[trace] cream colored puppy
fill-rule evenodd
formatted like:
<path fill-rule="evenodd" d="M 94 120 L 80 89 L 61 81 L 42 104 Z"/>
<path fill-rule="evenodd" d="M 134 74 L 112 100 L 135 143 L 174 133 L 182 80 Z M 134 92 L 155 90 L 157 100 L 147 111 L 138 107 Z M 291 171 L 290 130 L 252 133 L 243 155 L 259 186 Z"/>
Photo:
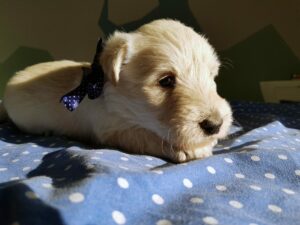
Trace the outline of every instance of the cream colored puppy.
<path fill-rule="evenodd" d="M 85 98 L 74 112 L 69 112 L 59 101 L 62 96 L 80 84 L 82 77 L 82 67 L 89 67 L 89 63 L 76 62 L 67 60 L 44 63 L 31 66 L 17 73 L 7 84 L 4 97 L 4 108 L 10 119 L 23 131 L 37 134 L 52 133 L 90 141 L 96 144 L 102 144 L 123 149 L 128 152 L 146 154 L 168 158 L 176 162 L 181 162 L 206 157 L 212 155 L 212 149 L 219 139 L 225 137 L 232 121 L 231 110 L 227 102 L 217 94 L 215 79 L 220 63 L 213 49 L 206 39 L 181 23 L 173 20 L 157 20 L 143 26 L 131 33 L 115 32 L 106 42 L 100 61 L 104 71 L 106 80 L 103 93 L 99 98 L 92 100 Z"/>

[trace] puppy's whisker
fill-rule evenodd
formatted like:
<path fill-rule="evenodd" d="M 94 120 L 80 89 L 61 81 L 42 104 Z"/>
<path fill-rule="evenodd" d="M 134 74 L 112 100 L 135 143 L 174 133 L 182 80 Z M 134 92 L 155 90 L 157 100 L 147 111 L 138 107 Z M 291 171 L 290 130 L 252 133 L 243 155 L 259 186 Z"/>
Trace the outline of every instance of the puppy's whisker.
<path fill-rule="evenodd" d="M 226 69 L 233 69 L 234 68 L 233 61 L 231 59 L 227 58 L 223 58 L 222 60 L 221 58 L 221 67 L 224 67 Z"/>

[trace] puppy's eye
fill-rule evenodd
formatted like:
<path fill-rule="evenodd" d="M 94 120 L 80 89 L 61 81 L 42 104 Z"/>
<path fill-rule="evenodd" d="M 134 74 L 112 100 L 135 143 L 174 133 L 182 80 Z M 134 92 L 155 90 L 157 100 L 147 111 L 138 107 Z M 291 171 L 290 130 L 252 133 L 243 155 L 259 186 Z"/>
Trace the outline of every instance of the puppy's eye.
<path fill-rule="evenodd" d="M 164 88 L 174 88 L 176 83 L 176 80 L 174 75 L 172 74 L 168 75 L 167 75 L 162 78 L 159 82 L 159 85 Z"/>

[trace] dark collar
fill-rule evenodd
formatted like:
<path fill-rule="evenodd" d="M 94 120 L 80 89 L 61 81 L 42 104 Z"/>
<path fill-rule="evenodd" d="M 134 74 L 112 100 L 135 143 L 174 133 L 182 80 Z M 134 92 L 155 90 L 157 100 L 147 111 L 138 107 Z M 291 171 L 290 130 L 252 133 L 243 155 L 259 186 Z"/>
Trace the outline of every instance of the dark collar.
<path fill-rule="evenodd" d="M 82 67 L 83 74 L 82 79 L 80 85 L 60 98 L 60 102 L 62 102 L 69 111 L 74 111 L 78 107 L 80 103 L 84 98 L 87 94 L 89 99 L 94 99 L 98 98 L 101 94 L 103 90 L 104 82 L 104 73 L 99 60 L 104 46 L 101 37 L 98 42 L 96 52 L 92 63 L 90 68 Z"/>

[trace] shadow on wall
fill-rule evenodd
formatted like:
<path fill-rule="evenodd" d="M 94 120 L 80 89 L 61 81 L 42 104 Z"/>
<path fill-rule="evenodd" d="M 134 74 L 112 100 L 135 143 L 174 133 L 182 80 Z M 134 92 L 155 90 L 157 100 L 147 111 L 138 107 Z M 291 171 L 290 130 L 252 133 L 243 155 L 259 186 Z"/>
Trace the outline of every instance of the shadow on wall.
<path fill-rule="evenodd" d="M 23 69 L 28 66 L 31 65 L 42 62 L 49 61 L 53 60 L 53 57 L 47 51 L 28 47 L 19 47 L 12 55 L 3 62 L 0 65 L 0 99 L 3 95 L 3 93 L 5 85 L 11 76 L 16 72 Z"/>
<path fill-rule="evenodd" d="M 187 0 L 159 0 L 159 5 L 151 11 L 151 12 L 140 19 L 129 23 L 118 26 L 116 24 L 109 20 L 109 3 L 108 5 L 109 0 L 104 0 L 104 4 L 98 24 L 106 36 L 107 35 L 112 34 L 114 30 L 119 30 L 132 31 L 136 29 L 142 25 L 150 22 L 156 19 L 167 18 L 176 19 L 188 25 L 193 27 L 197 32 L 201 32 L 201 29 L 191 11 Z"/>
<path fill-rule="evenodd" d="M 108 13 L 109 11 L 108 0 L 104 0 L 104 5 L 100 14 L 100 18 L 98 24 L 103 31 L 105 35 L 112 33 L 115 29 L 130 31 L 134 30 L 143 24 L 147 23 L 155 19 L 164 18 L 170 18 L 177 19 L 195 28 L 199 33 L 201 30 L 188 5 L 188 1 L 184 0 L 159 0 L 159 4 L 157 8 L 153 9 L 149 14 L 139 20 L 120 26 L 118 26 L 109 20 Z M 43 50 L 26 47 L 19 47 L 7 60 L 0 64 L 0 99 L 3 95 L 3 90 L 5 85 L 8 80 L 13 74 L 19 70 L 23 69 L 28 66 L 38 63 L 53 60 L 53 58 L 47 51 Z"/>

